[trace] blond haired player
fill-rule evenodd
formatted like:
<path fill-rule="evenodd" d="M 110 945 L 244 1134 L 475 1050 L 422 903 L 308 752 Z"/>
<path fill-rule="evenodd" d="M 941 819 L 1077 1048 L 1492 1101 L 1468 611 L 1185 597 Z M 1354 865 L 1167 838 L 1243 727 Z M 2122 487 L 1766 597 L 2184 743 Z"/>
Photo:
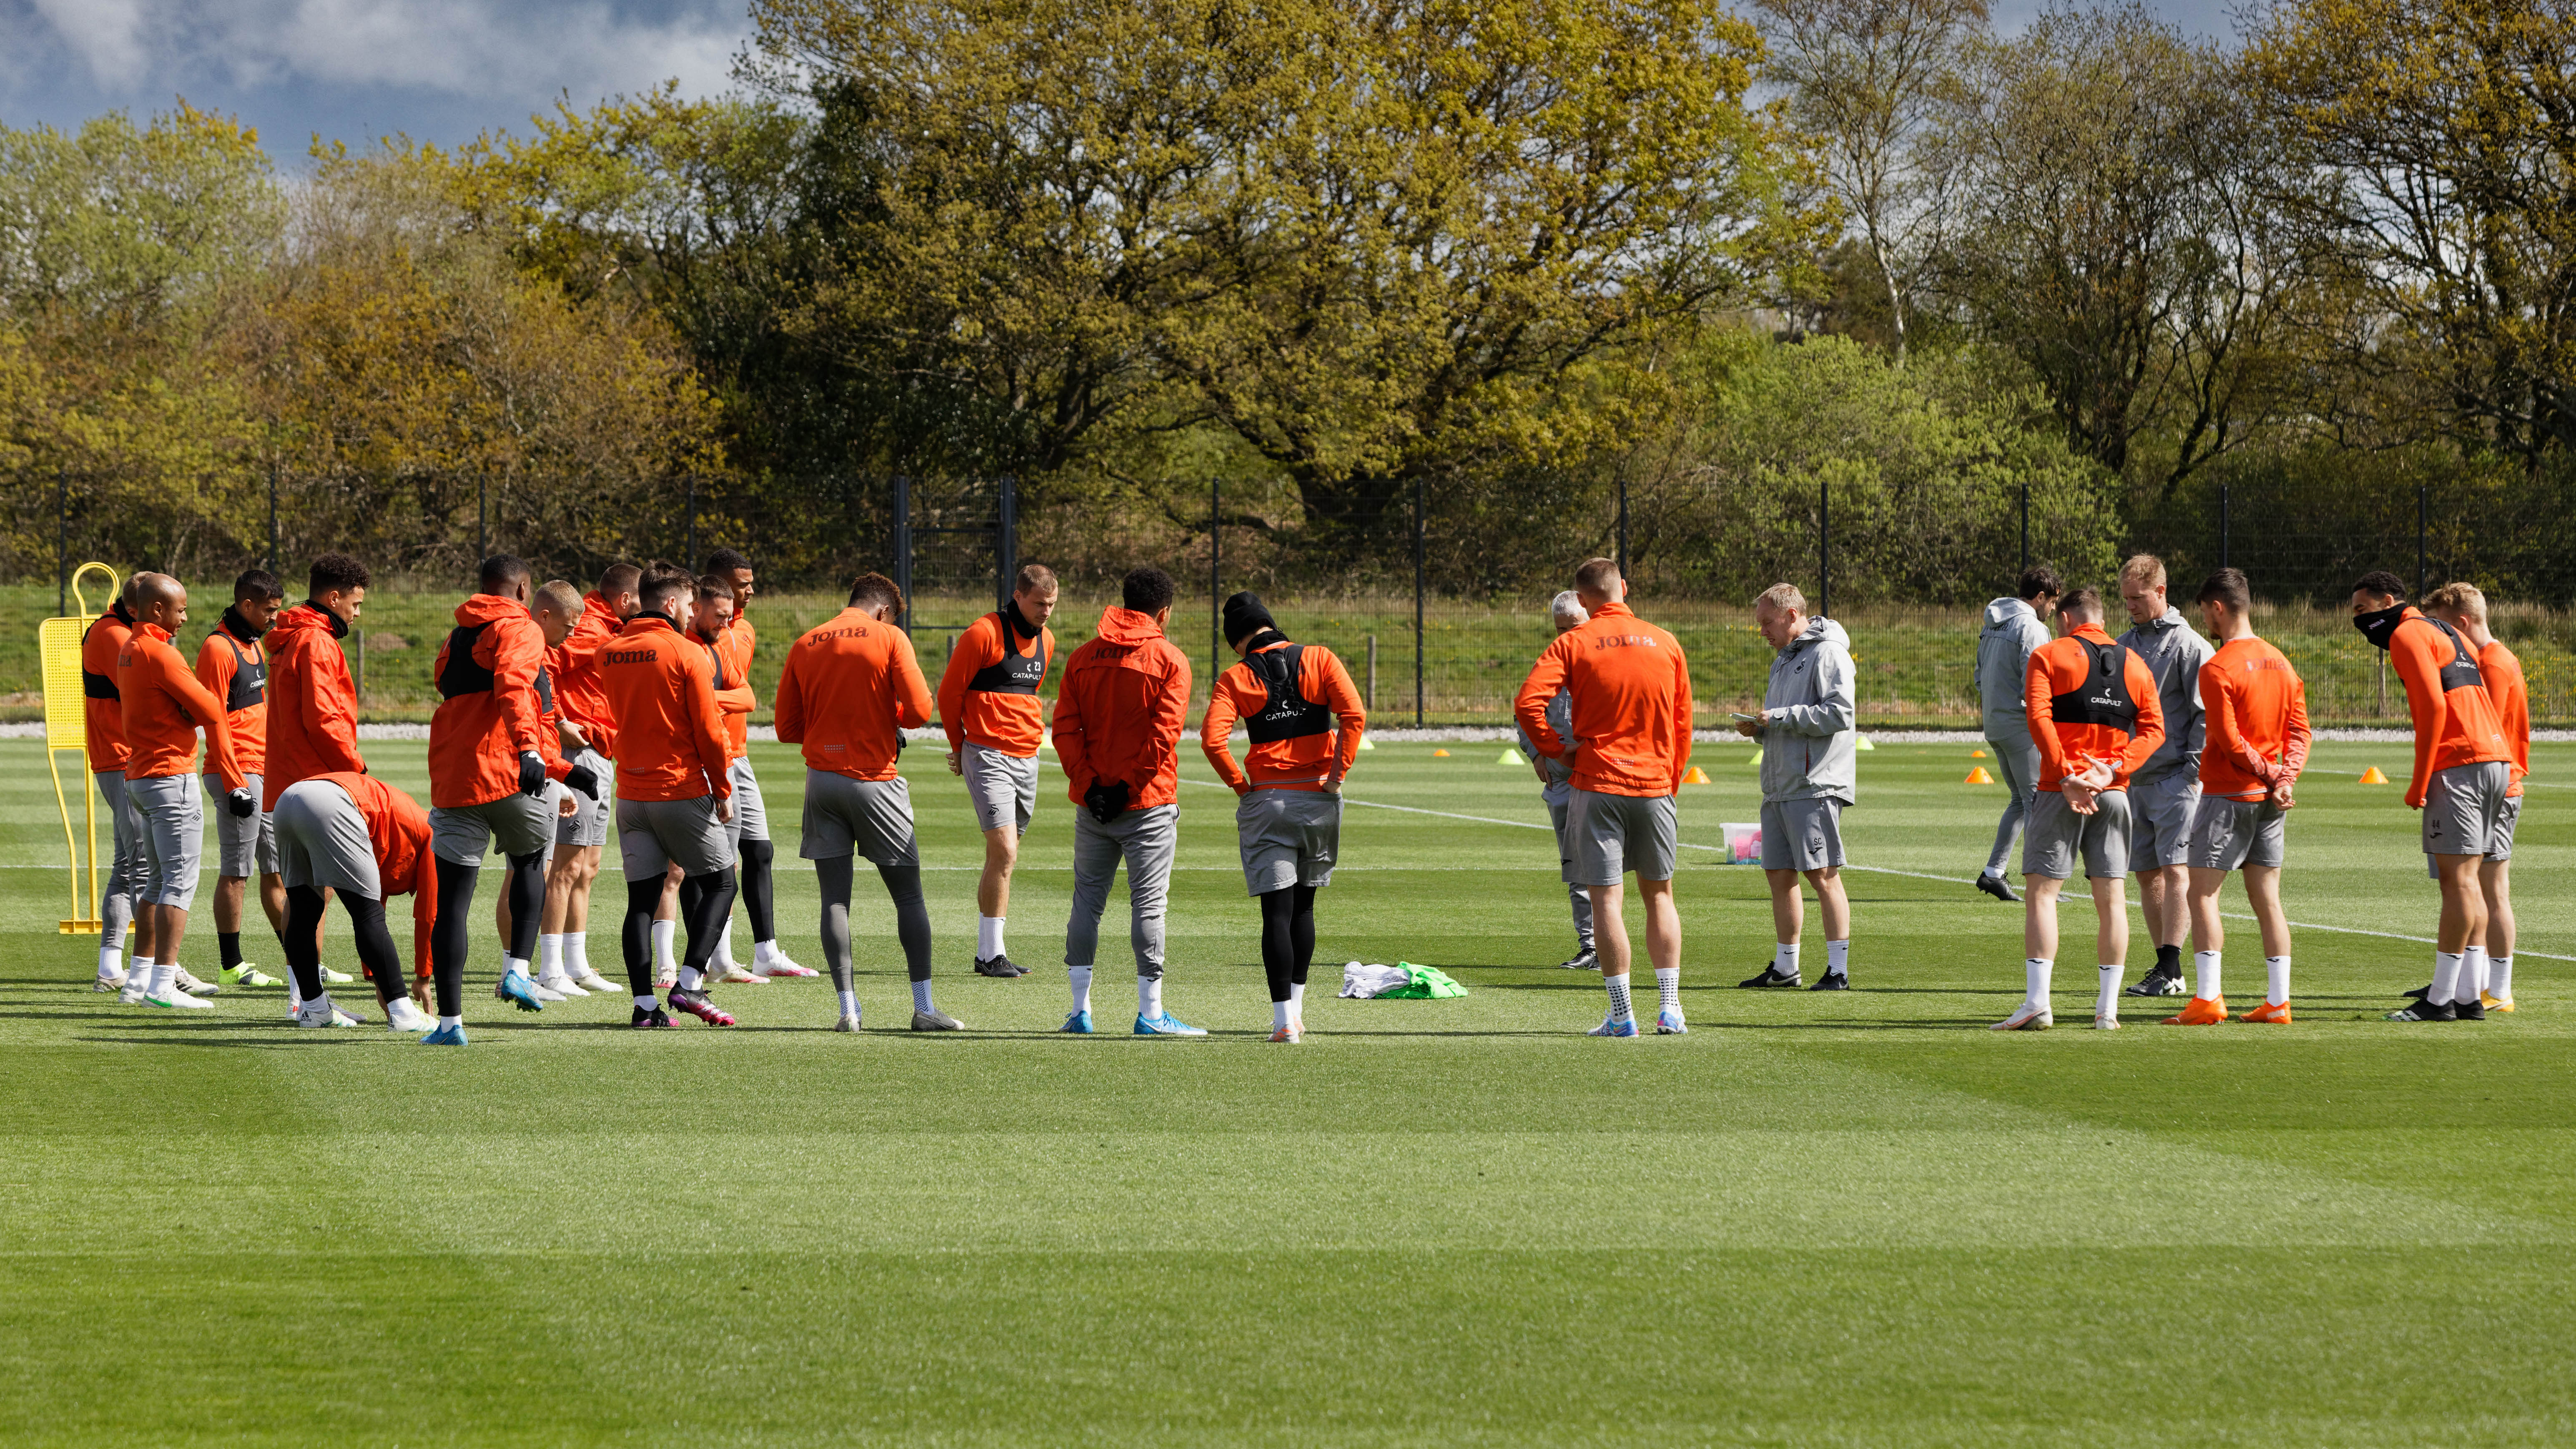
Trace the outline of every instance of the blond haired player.
<path fill-rule="evenodd" d="M 2165 732 L 2163 742 L 2137 771 L 2128 789 L 2130 816 L 2129 864 L 2139 887 L 2140 907 L 2156 954 L 2154 964 L 2125 994 L 2144 997 L 2186 995 L 2181 958 L 2189 929 L 2189 835 L 2200 795 L 2199 768 L 2205 740 L 2205 718 L 2199 693 L 2199 671 L 2215 651 L 2169 600 L 2167 573 L 2160 558 L 2142 553 L 2125 561 L 2119 576 L 2119 593 L 2132 625 L 2116 641 L 2145 663 L 2155 680 Z"/>
<path fill-rule="evenodd" d="M 2509 871 L 2513 840 L 2523 802 L 2525 778 L 2528 774 L 2531 729 L 2527 686 L 2519 658 L 2489 631 L 2488 601 L 2475 584 L 2452 583 L 2435 590 L 2426 598 L 2426 613 L 2452 625 L 2475 652 L 2479 670 L 2492 699 L 2511 754 L 2510 781 L 2497 827 L 2478 869 L 2478 881 L 2488 909 L 2484 938 L 2489 980 L 2480 997 L 2483 1009 L 2506 1013 L 2514 1012 L 2511 973 L 2516 930 L 2510 892 Z"/>

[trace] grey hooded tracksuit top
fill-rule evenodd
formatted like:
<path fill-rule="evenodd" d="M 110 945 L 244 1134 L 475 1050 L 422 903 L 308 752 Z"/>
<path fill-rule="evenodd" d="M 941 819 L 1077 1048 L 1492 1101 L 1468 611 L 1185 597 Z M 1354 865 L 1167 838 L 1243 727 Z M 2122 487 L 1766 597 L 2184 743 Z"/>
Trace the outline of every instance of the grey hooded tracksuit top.
<path fill-rule="evenodd" d="M 2158 783 L 2179 770 L 2196 779 L 2205 736 L 2205 718 L 2198 688 L 2198 673 L 2214 654 L 2214 647 L 2190 627 L 2179 609 L 2169 606 L 2163 618 L 2130 628 L 2116 641 L 2139 655 L 2156 679 L 2166 727 L 2165 741 L 2132 775 L 2134 785 Z"/>
<path fill-rule="evenodd" d="M 1766 801 L 1831 797 L 1849 805 L 1856 801 L 1856 727 L 1855 672 L 1846 631 L 1830 618 L 1814 618 L 1774 657 L 1763 706 L 1769 717 L 1762 731 L 1761 787 Z"/>
<path fill-rule="evenodd" d="M 1988 740 L 2003 743 L 2029 743 L 2030 737 L 2024 694 L 2030 655 L 2052 638 L 2048 627 L 2029 603 L 2015 596 L 1993 599 L 1986 608 L 1979 639 L 1973 678 L 1981 696 L 1983 733 Z"/>

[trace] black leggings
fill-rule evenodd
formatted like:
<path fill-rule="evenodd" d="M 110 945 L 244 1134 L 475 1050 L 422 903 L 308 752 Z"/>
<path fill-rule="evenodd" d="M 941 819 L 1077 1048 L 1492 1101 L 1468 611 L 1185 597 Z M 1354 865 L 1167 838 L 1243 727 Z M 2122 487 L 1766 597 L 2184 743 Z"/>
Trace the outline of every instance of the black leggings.
<path fill-rule="evenodd" d="M 772 842 L 764 840 L 744 840 L 741 845 L 741 898 L 750 922 L 754 943 L 775 940 L 773 863 L 774 847 Z"/>
<path fill-rule="evenodd" d="M 312 1000 L 326 994 L 320 974 L 319 931 L 326 904 L 320 889 L 308 886 L 287 887 L 287 925 L 281 941 L 301 999 Z M 341 891 L 339 896 L 352 921 L 358 955 L 375 985 L 380 1003 L 389 1003 L 404 992 L 399 956 L 388 932 L 383 902 Z"/>
<path fill-rule="evenodd" d="M 713 951 L 738 890 L 730 870 L 720 870 L 682 879 L 678 896 L 681 923 L 686 931 L 681 964 L 702 972 Z M 653 913 L 658 907 L 664 881 L 657 874 L 650 879 L 628 883 L 629 903 L 620 938 L 633 995 L 640 999 L 654 994 L 651 931 Z"/>
<path fill-rule="evenodd" d="M 1314 904 L 1316 887 L 1297 885 L 1257 896 L 1262 910 L 1262 954 L 1272 1002 L 1289 1001 L 1291 985 L 1306 985 L 1315 945 Z"/>
<path fill-rule="evenodd" d="M 463 972 L 469 952 L 472 902 L 480 876 L 480 864 L 460 864 L 441 857 L 435 860 L 440 906 L 430 939 L 439 1015 L 461 1016 Z M 511 916 L 511 939 L 506 948 L 510 958 L 532 960 L 541 924 L 544 892 L 544 854 L 534 852 L 510 857 L 506 887 Z"/>

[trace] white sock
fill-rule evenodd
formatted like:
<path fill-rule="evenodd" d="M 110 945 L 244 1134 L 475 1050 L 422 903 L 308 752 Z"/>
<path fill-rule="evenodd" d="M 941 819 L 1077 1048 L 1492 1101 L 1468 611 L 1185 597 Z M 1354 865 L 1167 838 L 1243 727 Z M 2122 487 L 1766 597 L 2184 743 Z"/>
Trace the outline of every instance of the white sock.
<path fill-rule="evenodd" d="M 146 994 L 166 998 L 175 991 L 174 979 L 178 964 L 173 961 L 159 961 L 151 964 Z"/>
<path fill-rule="evenodd" d="M 1005 954 L 1004 937 L 1005 917 L 978 916 L 977 954 L 978 960 L 988 960 Z"/>
<path fill-rule="evenodd" d="M 928 979 L 910 982 L 915 1010 L 924 1013 L 933 1011 L 932 986 Z"/>
<path fill-rule="evenodd" d="M 785 954 L 773 937 L 755 943 L 753 962 L 756 969 L 766 967 L 783 959 Z"/>
<path fill-rule="evenodd" d="M 2490 958 L 2489 976 L 2490 980 L 2489 993 L 2502 1003 L 2512 1001 L 2511 983 L 2512 957 L 2508 955 Z"/>
<path fill-rule="evenodd" d="M 846 1017 L 858 1015 L 860 1010 L 855 990 L 845 990 L 838 992 L 841 1014 Z"/>
<path fill-rule="evenodd" d="M 659 1001 L 656 996 L 649 994 L 636 995 L 632 998 L 635 1006 L 640 1009 L 650 1010 L 659 1006 Z"/>
<path fill-rule="evenodd" d="M 2457 1001 L 2462 1004 L 2473 1004 L 2480 1001 L 2487 977 L 2486 962 L 2482 946 L 2472 945 L 2463 951 L 2461 977 L 2457 987 Z"/>
<path fill-rule="evenodd" d="M 320 1005 L 323 1009 L 323 1015 L 328 1015 L 337 1009 L 326 990 L 322 995 L 314 999 L 311 1004 Z M 305 1004 L 299 1001 L 295 1005 L 296 1012 L 300 1015 Z"/>
<path fill-rule="evenodd" d="M 719 935 L 716 949 L 711 959 L 711 964 L 718 963 L 728 968 L 738 964 L 731 950 L 733 922 L 730 916 L 726 921 Z"/>
<path fill-rule="evenodd" d="M 1776 945 L 1773 971 L 1780 976 L 1793 976 L 1799 974 L 1799 945 L 1794 943 L 1781 943 Z"/>
<path fill-rule="evenodd" d="M 461 1015 L 453 1016 L 442 1015 L 437 1018 L 440 1028 L 461 1028 L 462 1020 Z"/>
<path fill-rule="evenodd" d="M 2437 951 L 2432 982 L 2425 1001 L 2432 1006 L 2454 1002 L 2462 961 L 2462 954 Z"/>
<path fill-rule="evenodd" d="M 2098 1019 L 2117 1020 L 2117 1004 L 2119 999 L 2124 968 L 2119 965 L 2101 965 L 2097 967 L 2099 978 L 2095 1015 Z"/>
<path fill-rule="evenodd" d="M 1289 1003 L 1292 1016 L 1302 1021 L 1302 1003 L 1306 988 L 1304 983 L 1292 983 L 1289 988 L 1290 992 Z"/>
<path fill-rule="evenodd" d="M 2266 957 L 2267 985 L 2266 1004 L 2271 1005 L 2285 1005 L 2290 998 L 2291 957 L 2287 955 Z"/>
<path fill-rule="evenodd" d="M 701 969 L 684 965 L 679 968 L 678 985 L 680 989 L 694 992 L 703 989 L 705 977 Z"/>
<path fill-rule="evenodd" d="M 2221 965 L 2221 951 L 2200 951 L 2194 953 L 2195 997 L 2215 1001 L 2222 996 Z"/>
<path fill-rule="evenodd" d="M 1067 968 L 1072 1001 L 1072 1011 L 1079 1013 L 1089 1012 L 1091 1008 L 1090 995 L 1093 973 L 1093 968 L 1089 966 L 1072 966 Z"/>
<path fill-rule="evenodd" d="M 1162 981 L 1160 977 L 1148 977 L 1140 975 L 1137 979 L 1137 991 L 1139 1006 L 1139 1015 L 1149 1021 L 1156 1020 L 1165 1015 L 1162 1000 Z"/>
<path fill-rule="evenodd" d="M 1633 1022 L 1633 1010 L 1630 992 L 1630 977 L 1626 974 L 1604 976 L 1605 985 L 1610 1003 L 1610 1019 L 1615 1022 Z"/>
<path fill-rule="evenodd" d="M 674 966 L 676 962 L 675 944 L 678 922 L 656 920 L 651 923 L 651 940 L 654 964 L 657 972 Z"/>
<path fill-rule="evenodd" d="M 1827 941 L 1828 957 L 1827 975 L 1835 976 L 1847 975 L 1849 940 L 1831 940 Z"/>
<path fill-rule="evenodd" d="M 544 977 L 562 976 L 564 970 L 563 951 L 563 937 L 559 934 L 551 935 L 541 934 L 539 938 L 540 952 L 540 974 Z"/>
<path fill-rule="evenodd" d="M 1291 1014 L 1291 1005 L 1287 1000 L 1273 1001 L 1273 1031 L 1283 1030 L 1289 1025 Z"/>
<path fill-rule="evenodd" d="M 2025 958 L 2026 991 L 2025 1005 L 2045 1010 L 2049 1007 L 2053 961 L 2049 958 Z"/>
<path fill-rule="evenodd" d="M 111 979 L 121 972 L 122 949 L 118 947 L 102 947 L 99 954 L 98 976 L 101 980 Z"/>
<path fill-rule="evenodd" d="M 568 972 L 577 978 L 591 973 L 586 954 L 586 932 L 568 932 L 561 937 L 564 951 L 564 962 Z"/>
<path fill-rule="evenodd" d="M 1681 1002 L 1678 994 L 1679 968 L 1656 968 L 1655 975 L 1659 996 L 1659 1011 L 1678 1020 L 1682 1018 Z"/>
<path fill-rule="evenodd" d="M 525 959 L 505 956 L 505 975 L 510 974 L 527 975 L 529 964 Z"/>

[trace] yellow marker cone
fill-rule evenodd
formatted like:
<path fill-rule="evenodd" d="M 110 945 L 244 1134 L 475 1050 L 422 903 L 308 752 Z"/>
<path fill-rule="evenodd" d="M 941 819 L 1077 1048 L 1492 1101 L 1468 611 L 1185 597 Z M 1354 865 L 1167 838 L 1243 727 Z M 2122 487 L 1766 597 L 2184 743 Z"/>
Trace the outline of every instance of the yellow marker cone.
<path fill-rule="evenodd" d="M 1506 747 L 1498 757 L 1497 763 L 1506 766 L 1519 766 L 1524 764 L 1524 758 L 1518 750 Z"/>
<path fill-rule="evenodd" d="M 1857 734 L 1855 740 L 1855 749 L 1861 751 L 1874 751 L 1875 746 L 1866 734 Z"/>
<path fill-rule="evenodd" d="M 1691 784 L 1702 785 L 1714 783 L 1710 777 L 1699 766 L 1692 766 L 1682 779 L 1682 784 Z"/>
<path fill-rule="evenodd" d="M 1972 768 L 1971 772 L 1965 778 L 1964 783 L 1975 785 L 1991 784 L 1995 783 L 1982 766 Z"/>
<path fill-rule="evenodd" d="M 1982 749 L 1976 749 L 1971 752 L 1971 759 L 1983 759 L 1988 757 L 1987 752 Z"/>
<path fill-rule="evenodd" d="M 1432 753 L 1434 757 L 1449 757 L 1451 752 L 1444 748 L 1436 748 Z"/>
<path fill-rule="evenodd" d="M 2365 785 L 2383 785 L 2389 783 L 2388 777 L 2378 768 L 2374 766 L 2367 769 L 2361 776 L 2358 783 Z"/>
<path fill-rule="evenodd" d="M 1359 744 L 1358 749 L 1362 751 L 1370 751 L 1374 749 L 1374 745 L 1370 738 L 1364 734 Z"/>

